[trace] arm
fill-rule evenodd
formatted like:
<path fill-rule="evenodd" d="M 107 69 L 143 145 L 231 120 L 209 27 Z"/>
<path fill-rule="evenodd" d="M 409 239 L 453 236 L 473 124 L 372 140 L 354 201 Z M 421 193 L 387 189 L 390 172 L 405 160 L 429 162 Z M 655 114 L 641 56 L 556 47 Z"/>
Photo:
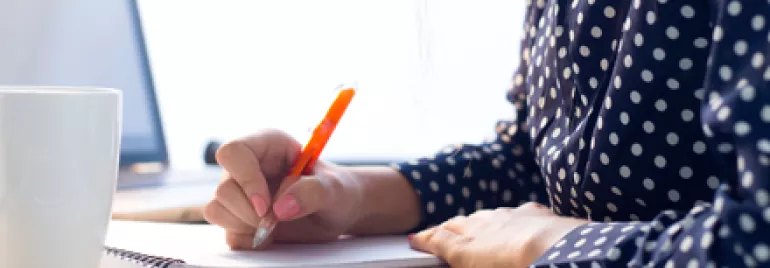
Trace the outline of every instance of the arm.
<path fill-rule="evenodd" d="M 525 36 L 521 43 L 522 57 L 507 98 L 515 108 L 514 119 L 500 122 L 495 126 L 495 139 L 479 144 L 465 144 L 450 146 L 431 156 L 396 164 L 391 168 L 369 168 L 351 169 L 362 185 L 364 198 L 361 218 L 352 230 L 353 233 L 400 233 L 424 229 L 429 226 L 438 224 L 456 215 L 468 215 L 479 209 L 516 206 L 531 200 L 548 205 L 545 185 L 538 171 L 531 145 L 527 127 L 526 90 L 522 83 L 529 65 L 528 48 L 533 41 L 530 36 Z M 534 21 L 537 16 L 527 16 L 528 20 L 524 26 L 525 32 Z M 543 11 L 539 9 L 532 8 L 529 13 Z"/>
<path fill-rule="evenodd" d="M 420 221 L 413 229 L 418 230 L 441 223 L 456 215 L 469 215 L 477 210 L 501 207 L 513 207 L 528 201 L 533 201 L 548 204 L 544 183 L 537 170 L 533 154 L 530 150 L 529 137 L 523 122 L 511 121 L 498 122 L 495 140 L 476 145 L 465 144 L 449 147 L 431 157 L 427 157 L 405 163 L 400 163 L 394 167 L 413 188 L 419 201 Z M 516 103 L 517 108 L 524 107 L 523 103 Z M 519 112 L 520 118 L 524 118 L 523 112 Z"/>
<path fill-rule="evenodd" d="M 400 163 L 393 168 L 387 167 L 349 167 L 352 181 L 362 193 L 362 204 L 358 210 L 359 218 L 348 232 L 354 235 L 400 233 L 408 232 L 442 222 L 456 215 L 468 214 L 480 209 L 506 206 L 512 207 L 528 201 L 535 201 L 547 204 L 545 186 L 535 187 L 544 183 L 535 170 L 537 168 L 528 149 L 528 136 L 513 122 L 500 122 L 497 128 L 497 139 L 478 145 L 465 145 L 449 147 L 432 157 L 423 158 L 405 163 Z"/>
<path fill-rule="evenodd" d="M 550 205 L 548 199 L 544 180 L 540 176 L 539 168 L 536 163 L 527 122 L 528 109 L 526 103 L 528 89 L 523 82 L 527 78 L 530 64 L 529 49 L 534 42 L 533 35 L 523 35 L 521 42 L 521 57 L 511 88 L 507 94 L 507 100 L 514 105 L 514 119 L 497 122 L 494 139 L 478 144 L 461 144 L 448 147 L 434 155 L 395 165 L 395 169 L 404 177 L 414 190 L 418 197 L 420 215 L 418 224 L 414 226 L 413 231 L 439 224 L 457 215 L 469 215 L 478 210 L 501 207 L 514 207 L 529 201 Z M 529 5 L 523 32 L 529 32 L 531 25 L 535 25 L 543 10 L 533 5 Z"/>
<path fill-rule="evenodd" d="M 347 233 L 354 235 L 367 235 L 401 233 L 409 231 L 419 222 L 420 214 L 418 199 L 411 186 L 400 173 L 388 167 L 350 167 L 348 169 L 358 189 L 362 194 L 360 207 L 358 211 L 358 218 Z"/>
<path fill-rule="evenodd" d="M 687 211 L 664 211 L 648 222 L 589 223 L 570 232 L 541 256 L 533 265 L 537 267 L 614 267 L 618 266 L 649 267 L 749 267 L 770 265 L 770 156 L 770 70 L 767 60 L 755 60 L 770 55 L 767 25 L 756 31 L 751 19 L 757 16 L 770 19 L 770 6 L 767 1 L 739 0 L 715 0 L 712 4 L 715 8 L 714 25 L 720 29 L 715 32 L 710 52 L 705 85 L 706 92 L 702 108 L 703 130 L 711 146 L 728 143 L 734 150 L 718 152 L 724 161 L 718 163 L 727 176 L 720 178 L 720 185 L 710 203 L 702 203 Z M 744 56 L 736 55 L 734 45 L 741 39 L 749 45 Z M 729 110 L 729 116 L 718 116 L 723 110 Z"/>
<path fill-rule="evenodd" d="M 362 193 L 362 202 L 359 210 L 359 218 L 348 233 L 358 235 L 373 234 L 402 233 L 440 223 L 456 215 L 468 214 L 480 209 L 500 207 L 512 207 L 528 201 L 534 201 L 547 204 L 545 186 L 535 187 L 544 183 L 537 173 L 535 163 L 527 157 L 530 153 L 523 145 L 513 143 L 515 139 L 508 135 L 518 128 L 511 122 L 500 122 L 498 126 L 497 140 L 479 145 L 465 145 L 448 148 L 432 157 L 423 158 L 405 163 L 399 163 L 395 168 L 385 167 L 348 167 L 352 181 Z M 528 139 L 526 133 L 522 134 L 514 133 L 514 137 Z"/>

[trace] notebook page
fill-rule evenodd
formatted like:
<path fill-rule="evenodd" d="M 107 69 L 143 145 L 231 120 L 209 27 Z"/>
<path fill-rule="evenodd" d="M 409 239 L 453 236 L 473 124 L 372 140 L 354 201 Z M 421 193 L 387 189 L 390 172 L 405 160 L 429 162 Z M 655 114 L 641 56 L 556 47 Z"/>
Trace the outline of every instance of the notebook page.
<path fill-rule="evenodd" d="M 162 223 L 130 222 L 112 220 L 105 245 L 153 255 L 182 259 L 191 267 L 204 268 L 250 268 L 313 267 L 413 267 L 439 266 L 443 264 L 434 256 L 410 249 L 405 236 L 396 236 L 345 238 L 332 243 L 314 244 L 275 245 L 264 251 L 234 251 L 229 249 L 225 243 L 223 230 L 217 226 Z"/>

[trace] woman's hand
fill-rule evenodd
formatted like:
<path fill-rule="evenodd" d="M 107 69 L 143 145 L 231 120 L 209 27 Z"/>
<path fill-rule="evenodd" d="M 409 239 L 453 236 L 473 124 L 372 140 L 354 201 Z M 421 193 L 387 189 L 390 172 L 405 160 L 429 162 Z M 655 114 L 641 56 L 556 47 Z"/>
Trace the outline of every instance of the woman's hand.
<path fill-rule="evenodd" d="M 229 142 L 216 151 L 217 161 L 226 171 L 226 177 L 220 184 L 214 198 L 203 210 L 205 218 L 211 223 L 223 227 L 226 231 L 226 242 L 232 249 L 251 249 L 252 241 L 257 226 L 267 211 L 272 210 L 280 221 L 268 241 L 306 243 L 332 241 L 345 232 L 356 222 L 362 195 L 360 188 L 348 170 L 322 161 L 317 162 L 312 173 L 304 175 L 290 186 L 279 196 L 274 196 L 279 185 L 284 179 L 292 163 L 299 153 L 301 147 L 299 143 L 285 133 L 272 129 Z"/>
<path fill-rule="evenodd" d="M 430 228 L 413 235 L 410 239 L 413 248 L 434 254 L 443 259 L 453 267 L 525 267 L 533 262 L 548 249 L 574 228 L 589 222 L 586 220 L 564 217 L 554 214 L 549 208 L 537 203 L 528 203 L 516 208 L 501 208 L 493 210 L 481 210 L 469 216 L 459 216 L 449 220 L 438 226 Z"/>

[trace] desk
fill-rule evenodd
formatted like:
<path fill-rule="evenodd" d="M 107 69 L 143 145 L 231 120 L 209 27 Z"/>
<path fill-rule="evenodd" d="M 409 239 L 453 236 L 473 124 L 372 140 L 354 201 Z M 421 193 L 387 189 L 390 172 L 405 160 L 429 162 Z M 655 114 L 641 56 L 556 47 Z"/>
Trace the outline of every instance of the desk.
<path fill-rule="evenodd" d="M 112 211 L 112 219 L 129 220 L 154 221 L 159 222 L 199 222 L 204 221 L 202 212 L 202 208 L 212 199 L 217 187 L 216 182 L 208 182 L 204 183 L 175 185 L 171 187 L 136 189 L 116 192 L 113 202 Z"/>

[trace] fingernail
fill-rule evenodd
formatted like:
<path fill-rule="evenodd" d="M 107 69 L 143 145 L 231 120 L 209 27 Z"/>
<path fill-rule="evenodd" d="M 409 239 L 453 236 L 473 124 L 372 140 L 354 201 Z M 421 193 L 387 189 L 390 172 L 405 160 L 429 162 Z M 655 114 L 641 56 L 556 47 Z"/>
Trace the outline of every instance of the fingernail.
<path fill-rule="evenodd" d="M 300 208 L 295 198 L 291 195 L 285 195 L 279 199 L 274 205 L 274 211 L 277 217 L 281 219 L 289 219 L 295 216 L 300 213 Z"/>
<path fill-rule="evenodd" d="M 410 248 L 415 250 L 419 250 L 418 246 L 415 241 L 414 238 L 416 234 L 409 234 L 407 237 L 409 246 Z"/>
<path fill-rule="evenodd" d="M 259 195 L 255 195 L 251 197 L 251 202 L 253 207 L 257 213 L 260 217 L 265 215 L 267 211 L 267 207 L 266 203 L 263 198 L 262 199 Z"/>

